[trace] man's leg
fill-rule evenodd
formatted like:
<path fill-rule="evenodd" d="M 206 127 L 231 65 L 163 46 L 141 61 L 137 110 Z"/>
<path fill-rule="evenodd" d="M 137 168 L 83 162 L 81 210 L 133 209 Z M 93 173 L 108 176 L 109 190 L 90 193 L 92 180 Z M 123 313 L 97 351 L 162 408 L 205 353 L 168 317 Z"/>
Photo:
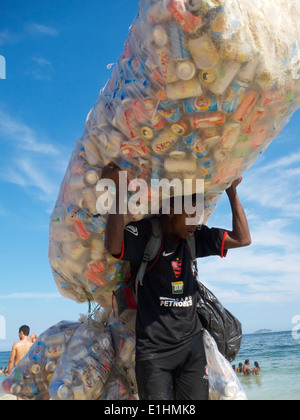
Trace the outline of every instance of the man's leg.
<path fill-rule="evenodd" d="M 174 392 L 176 400 L 208 400 L 209 394 L 209 389 L 207 367 L 207 363 L 203 341 L 203 333 L 198 336 L 187 346 L 185 357 L 182 361 L 181 365 L 178 367 L 175 378 Z"/>
<path fill-rule="evenodd" d="M 139 396 L 140 400 L 173 400 L 173 374 L 171 369 L 168 369 L 168 357 L 163 359 L 149 360 L 145 361 L 141 361 L 136 363 L 136 376 Z"/>

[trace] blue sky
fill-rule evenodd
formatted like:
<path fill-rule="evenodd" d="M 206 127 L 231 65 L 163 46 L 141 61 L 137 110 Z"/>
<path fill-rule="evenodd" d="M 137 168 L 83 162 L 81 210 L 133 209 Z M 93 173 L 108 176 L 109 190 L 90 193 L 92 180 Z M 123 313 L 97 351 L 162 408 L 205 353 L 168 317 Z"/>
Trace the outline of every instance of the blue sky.
<path fill-rule="evenodd" d="M 38 2 L 31 0 L 12 0 L 1 3 L 0 20 L 0 55 L 5 56 L 7 68 L 6 80 L 0 80 L 0 262 L 0 314 L 6 318 L 7 340 L 0 340 L 0 351 L 10 348 L 12 341 L 16 339 L 19 326 L 26 323 L 38 334 L 62 319 L 78 319 L 78 314 L 87 312 L 87 305 L 78 305 L 59 296 L 48 264 L 48 224 L 68 162 L 76 141 L 82 134 L 86 116 L 97 99 L 99 91 L 110 77 L 111 71 L 106 68 L 108 64 L 115 63 L 122 52 L 128 29 L 137 12 L 138 2 L 133 0 L 98 1 L 94 0 L 45 0 Z M 254 243 L 250 248 L 230 252 L 226 261 L 213 258 L 201 261 L 199 266 L 202 279 L 217 295 L 228 308 L 242 320 L 246 334 L 261 328 L 280 330 L 292 329 L 292 318 L 300 312 L 300 192 L 300 145 L 298 136 L 300 125 L 299 111 L 265 154 L 245 176 L 240 189 L 240 194 L 248 215 Z M 231 227 L 230 209 L 225 196 L 208 224 L 227 228 Z"/>

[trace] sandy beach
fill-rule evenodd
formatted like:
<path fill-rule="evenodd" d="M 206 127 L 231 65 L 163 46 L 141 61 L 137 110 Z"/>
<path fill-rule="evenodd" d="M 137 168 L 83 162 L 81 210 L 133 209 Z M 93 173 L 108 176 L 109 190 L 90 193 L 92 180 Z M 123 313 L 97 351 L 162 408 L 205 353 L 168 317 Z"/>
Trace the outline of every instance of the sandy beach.
<path fill-rule="evenodd" d="M 14 400 L 18 400 L 16 399 L 18 398 L 12 395 L 6 395 L 1 397 L 0 396 L 0 401 L 3 400 L 9 400 L 7 401 L 12 400 L 10 401 Z"/>

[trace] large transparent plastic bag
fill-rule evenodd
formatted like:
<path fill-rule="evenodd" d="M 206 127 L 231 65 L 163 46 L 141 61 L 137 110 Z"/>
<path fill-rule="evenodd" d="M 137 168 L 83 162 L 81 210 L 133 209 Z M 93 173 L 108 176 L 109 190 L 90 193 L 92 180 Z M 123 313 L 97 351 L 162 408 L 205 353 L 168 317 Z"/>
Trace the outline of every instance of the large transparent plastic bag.
<path fill-rule="evenodd" d="M 130 376 L 132 367 L 134 362 L 135 346 L 131 346 L 132 340 L 129 332 L 125 326 L 117 321 L 111 323 L 107 321 L 104 310 L 96 311 L 93 316 L 85 320 L 76 331 L 60 361 L 51 381 L 49 388 L 50 399 L 55 400 L 84 400 L 115 399 L 135 399 L 133 392 L 133 388 L 128 379 L 135 379 Z"/>
<path fill-rule="evenodd" d="M 237 377 L 230 364 L 219 351 L 216 342 L 208 332 L 204 329 L 204 344 L 208 367 L 209 389 L 209 400 L 247 400 L 246 395 Z"/>
<path fill-rule="evenodd" d="M 97 308 L 89 318 L 81 316 L 81 322 L 63 321 L 51 327 L 41 335 L 24 358 L 20 361 L 11 374 L 3 383 L 4 391 L 23 399 L 32 400 L 90 400 L 94 399 L 117 400 L 134 400 L 138 399 L 135 375 L 135 337 L 124 324 L 110 315 L 102 308 Z"/>
<path fill-rule="evenodd" d="M 26 355 L 16 366 L 9 377 L 3 382 L 2 386 L 5 391 L 23 399 L 33 400 L 44 399 L 49 399 L 48 389 L 54 373 L 72 337 L 80 324 L 79 322 L 62 321 L 49 329 L 39 336 L 38 340 L 34 344 Z"/>
<path fill-rule="evenodd" d="M 113 318 L 109 324 L 110 331 L 112 335 L 113 343 L 116 354 L 115 366 L 118 371 L 122 373 L 123 377 L 122 379 L 126 381 L 127 387 L 129 384 L 129 388 L 131 392 L 131 400 L 133 395 L 136 399 L 138 396 L 138 392 L 135 371 L 135 362 L 136 340 L 135 334 L 131 332 L 128 328 L 124 323 L 117 319 L 113 320 Z"/>
<path fill-rule="evenodd" d="M 104 211 L 114 194 L 112 186 L 105 192 L 99 186 L 103 167 L 112 161 L 126 172 L 131 189 L 126 196 L 130 203 L 139 202 L 139 212 L 133 205 L 125 218 L 127 222 L 149 216 L 149 201 L 159 207 L 160 197 L 158 190 L 148 190 L 152 179 L 184 180 L 203 179 L 205 199 L 203 223 L 208 221 L 225 189 L 251 166 L 282 130 L 299 106 L 300 90 L 299 76 L 300 55 L 299 44 L 300 40 L 299 31 L 300 3 L 296 0 L 169 0 L 140 0 L 138 16 L 131 27 L 123 52 L 114 68 L 110 79 L 100 93 L 98 100 L 88 116 L 82 137 L 77 143 L 64 179 L 56 205 L 51 218 L 49 259 L 57 286 L 62 295 L 78 302 L 92 300 L 111 308 L 111 292 L 126 270 L 125 264 L 114 259 L 105 252 L 104 239 L 107 216 Z"/>

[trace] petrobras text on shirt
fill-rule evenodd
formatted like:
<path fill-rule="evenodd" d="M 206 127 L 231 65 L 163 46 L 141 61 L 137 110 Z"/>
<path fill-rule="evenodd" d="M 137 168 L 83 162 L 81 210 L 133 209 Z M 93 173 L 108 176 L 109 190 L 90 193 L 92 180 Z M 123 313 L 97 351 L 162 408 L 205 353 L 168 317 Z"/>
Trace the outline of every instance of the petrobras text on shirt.
<path fill-rule="evenodd" d="M 169 307 L 184 307 L 184 308 L 193 306 L 193 301 L 192 296 L 190 296 L 188 297 L 183 298 L 179 299 L 175 299 L 164 297 L 160 297 L 160 306 Z"/>

